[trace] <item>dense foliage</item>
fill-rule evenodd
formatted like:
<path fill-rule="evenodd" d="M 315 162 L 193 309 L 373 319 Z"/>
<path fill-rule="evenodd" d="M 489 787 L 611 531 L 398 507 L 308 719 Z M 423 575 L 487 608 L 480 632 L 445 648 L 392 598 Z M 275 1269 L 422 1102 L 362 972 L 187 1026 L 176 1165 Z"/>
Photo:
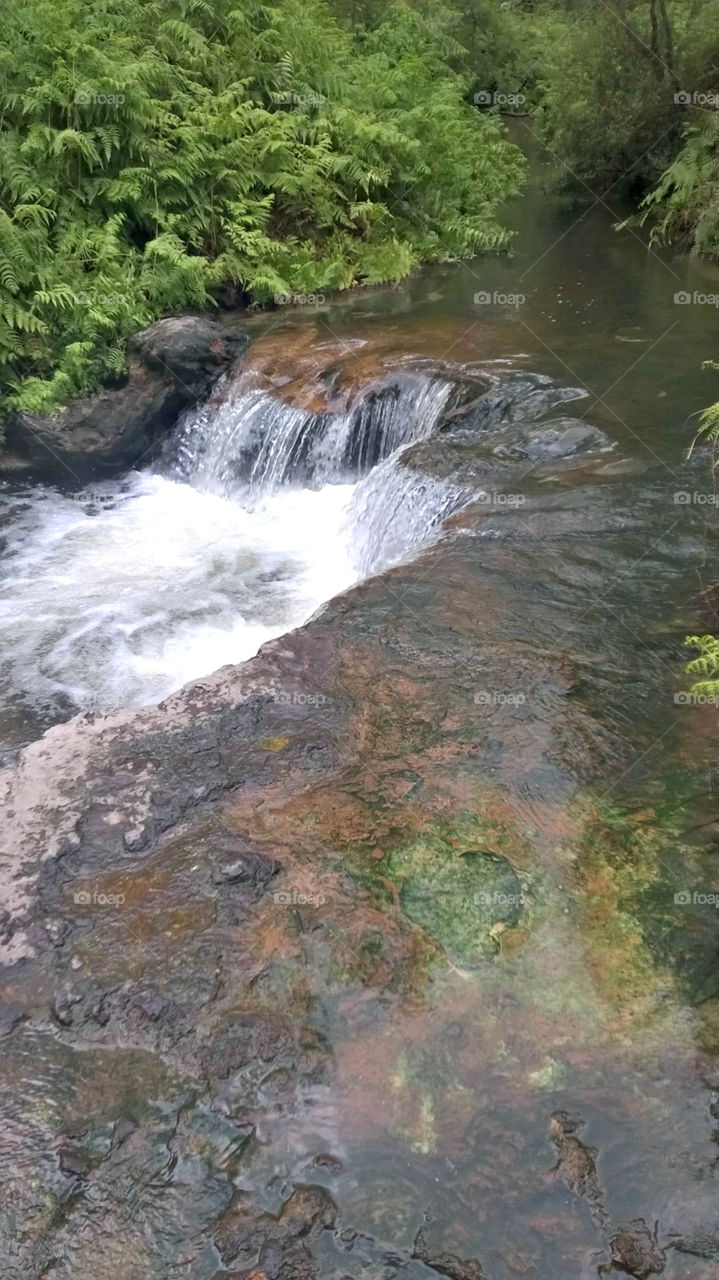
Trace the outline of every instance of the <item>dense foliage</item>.
<path fill-rule="evenodd" d="M 355 18 L 321 0 L 93 0 L 30 0 L 5 10 L 0 66 L 2 133 L 0 137 L 0 364 L 6 404 L 44 411 L 124 369 L 124 338 L 157 316 L 189 307 L 211 307 L 220 296 L 263 303 L 279 293 L 309 293 L 401 278 L 417 263 L 502 247 L 507 239 L 496 217 L 497 203 L 522 185 L 523 157 L 504 139 L 497 118 L 479 113 L 470 101 L 473 76 L 456 32 L 457 18 L 432 20 L 401 2 Z"/>
<path fill-rule="evenodd" d="M 608 0 L 597 5 L 590 0 L 539 0 L 528 19 L 540 48 L 536 95 L 540 128 L 556 159 L 557 171 L 567 185 L 600 192 L 618 188 L 643 201 L 640 220 L 648 225 L 655 241 L 677 240 L 701 253 L 719 253 L 717 202 L 719 192 L 717 113 L 719 78 L 719 0 Z"/>
<path fill-rule="evenodd" d="M 507 238 L 496 215 L 500 201 L 522 186 L 523 158 L 504 138 L 497 109 L 531 109 L 562 183 L 582 193 L 623 187 L 634 199 L 653 236 L 719 255 L 719 115 L 714 87 L 719 65 L 719 0 L 455 0 L 384 4 L 383 0 L 114 0 L 29 0 L 6 10 L 0 61 L 0 373 L 4 403 L 43 412 L 123 370 L 125 337 L 160 314 L 227 301 L 269 303 L 276 294 L 307 294 L 402 278 L 418 263 L 503 247 Z"/>

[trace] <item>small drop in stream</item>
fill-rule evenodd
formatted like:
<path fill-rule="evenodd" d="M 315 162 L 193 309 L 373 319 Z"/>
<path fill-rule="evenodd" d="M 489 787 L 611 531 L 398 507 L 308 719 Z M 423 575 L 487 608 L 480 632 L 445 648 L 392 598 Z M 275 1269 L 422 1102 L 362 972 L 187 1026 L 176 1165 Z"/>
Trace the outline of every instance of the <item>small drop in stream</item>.
<path fill-rule="evenodd" d="M 666 346 L 678 286 L 709 287 L 699 263 L 646 252 L 599 207 L 580 218 L 535 195 L 514 208 L 518 253 L 418 271 L 402 289 L 377 289 L 275 319 L 255 318 L 248 357 L 179 424 L 146 468 L 81 490 L 5 484 L 0 599 L 4 838 L 0 852 L 2 961 L 0 1278 L 7 1280 L 591 1280 L 606 1275 L 717 1280 L 719 1088 L 715 709 L 686 701 L 684 634 L 700 626 L 696 593 L 719 577 L 710 504 L 675 497 L 709 491 L 706 457 L 686 458 L 687 419 L 708 400 L 699 364 L 713 355 L 714 334 L 694 311 Z M 523 297 L 522 305 L 476 302 L 477 295 Z"/>

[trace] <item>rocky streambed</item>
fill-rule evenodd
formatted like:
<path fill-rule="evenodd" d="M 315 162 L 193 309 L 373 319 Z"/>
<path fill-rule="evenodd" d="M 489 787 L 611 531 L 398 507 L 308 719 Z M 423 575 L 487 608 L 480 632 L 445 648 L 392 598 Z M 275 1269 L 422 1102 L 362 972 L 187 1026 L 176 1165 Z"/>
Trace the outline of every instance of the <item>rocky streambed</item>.
<path fill-rule="evenodd" d="M 590 420 L 561 417 L 572 398 L 554 379 L 513 368 L 452 400 L 431 432 L 403 451 L 382 516 L 389 526 L 424 485 L 449 485 L 454 495 L 431 545 L 336 597 L 306 624 L 265 644 L 257 656 L 192 682 L 154 707 L 79 714 L 29 745 L 3 776 L 1 1146 L 6 1177 L 0 1226 L 6 1280 L 329 1280 L 449 1277 L 453 1280 L 575 1280 L 603 1273 L 713 1280 L 719 1264 L 716 1151 L 719 1080 L 712 907 L 682 900 L 688 886 L 712 887 L 713 851 L 692 835 L 705 762 L 673 708 L 678 631 L 665 607 L 677 556 L 695 555 L 703 531 L 692 515 L 668 547 L 653 523 L 671 484 Z M 289 398 L 290 409 L 317 415 L 331 406 Z M 290 455 L 305 469 L 312 452 Z"/>

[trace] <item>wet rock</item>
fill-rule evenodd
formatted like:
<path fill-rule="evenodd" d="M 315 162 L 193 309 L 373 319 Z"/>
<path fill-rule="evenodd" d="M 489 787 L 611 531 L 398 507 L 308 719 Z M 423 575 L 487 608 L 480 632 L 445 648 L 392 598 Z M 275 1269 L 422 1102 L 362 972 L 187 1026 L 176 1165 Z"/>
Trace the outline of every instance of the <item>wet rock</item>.
<path fill-rule="evenodd" d="M 259 1212 L 246 1203 L 228 1210 L 219 1223 L 215 1235 L 215 1244 L 225 1265 L 232 1265 L 245 1275 L 257 1266 L 271 1280 L 313 1280 L 319 1268 L 308 1246 L 323 1230 L 333 1227 L 337 1218 L 337 1208 L 328 1192 L 320 1186 L 302 1186 L 297 1188 L 283 1206 L 278 1216 Z"/>
<path fill-rule="evenodd" d="M 118 1120 L 113 1132 L 112 1141 L 113 1147 L 119 1147 L 133 1135 L 137 1129 L 137 1124 L 131 1117 L 123 1116 Z"/>
<path fill-rule="evenodd" d="M 272 1214 L 260 1212 L 248 1204 L 229 1210 L 220 1221 L 214 1235 L 215 1245 L 225 1265 L 237 1265 L 239 1269 L 249 1268 L 255 1264 L 264 1245 L 275 1229 L 276 1221 Z"/>
<path fill-rule="evenodd" d="M 286 1027 L 265 1015 L 248 1012 L 235 1017 L 229 1026 L 218 1029 L 207 1044 L 201 1045 L 198 1054 L 199 1063 L 204 1072 L 213 1079 L 225 1079 L 249 1064 L 259 1061 L 270 1062 L 294 1049 L 294 1038 Z"/>
<path fill-rule="evenodd" d="M 448 1280 L 488 1280 L 479 1261 L 475 1259 L 464 1260 L 453 1254 L 444 1252 L 437 1254 L 433 1254 L 428 1245 L 424 1229 L 420 1228 L 415 1238 L 412 1256 L 440 1275 L 448 1277 Z"/>
<path fill-rule="evenodd" d="M 588 423 L 569 418 L 564 418 L 542 426 L 527 427 L 517 426 L 492 437 L 491 445 L 493 453 L 499 457 L 507 457 L 539 463 L 574 457 L 587 452 L 605 450 L 612 447 L 612 443 L 605 433 Z"/>
<path fill-rule="evenodd" d="M 499 378 L 478 397 L 451 407 L 445 416 L 444 426 L 450 433 L 470 438 L 486 431 L 500 428 L 507 423 L 531 423 L 545 415 L 560 404 L 585 398 L 587 394 L 582 388 L 559 387 L 547 375 L 511 373 L 505 377 Z"/>
<path fill-rule="evenodd" d="M 259 1261 L 260 1274 L 264 1274 L 268 1280 L 315 1280 L 319 1270 L 319 1265 L 305 1246 L 300 1244 L 284 1249 L 278 1242 L 272 1241 L 261 1250 Z"/>
<path fill-rule="evenodd" d="M 55 993 L 51 1007 L 51 1012 L 56 1021 L 63 1027 L 70 1026 L 73 1022 L 73 1009 L 82 1002 L 82 994 L 66 984 Z"/>
<path fill-rule="evenodd" d="M 58 1156 L 61 1171 L 68 1176 L 82 1178 L 86 1177 L 91 1167 L 91 1162 L 86 1153 L 79 1149 L 66 1144 L 58 1148 Z"/>
<path fill-rule="evenodd" d="M 320 1185 L 307 1185 L 296 1188 L 289 1200 L 284 1204 L 280 1214 L 279 1222 L 289 1233 L 312 1238 L 325 1229 L 334 1226 L 337 1216 L 337 1207 L 328 1191 Z"/>
<path fill-rule="evenodd" d="M 675 1236 L 671 1238 L 669 1246 L 684 1254 L 719 1263 L 719 1232 L 708 1231 L 690 1236 Z"/>
<path fill-rule="evenodd" d="M 582 1122 L 563 1111 L 554 1111 L 550 1120 L 550 1136 L 560 1156 L 552 1171 L 553 1176 L 559 1177 L 573 1193 L 587 1200 L 594 1215 L 600 1221 L 606 1221 L 606 1212 L 603 1206 L 603 1197 L 598 1177 L 596 1162 L 598 1151 L 585 1145 L 576 1136 L 576 1131 Z"/>
<path fill-rule="evenodd" d="M 132 1005 L 150 1021 L 156 1022 L 168 1013 L 171 1004 L 157 991 L 145 990 L 134 995 L 132 999 Z"/>
<path fill-rule="evenodd" d="M 212 849 L 216 859 L 213 871 L 213 882 L 218 885 L 233 885 L 261 893 L 272 878 L 279 871 L 279 864 L 273 859 L 248 847 L 242 840 L 236 837 L 227 836 L 217 843 L 213 842 Z"/>
<path fill-rule="evenodd" d="M 10 1002 L 0 1006 L 0 1037 L 8 1035 L 22 1022 L 28 1017 L 27 1013 L 23 1006 L 19 1004 Z"/>
<path fill-rule="evenodd" d="M 618 1227 L 610 1236 L 611 1264 L 614 1269 L 640 1280 L 646 1280 L 653 1275 L 663 1272 L 666 1262 L 666 1254 L 657 1241 L 658 1228 L 656 1224 L 653 1234 L 643 1219 L 636 1219 Z"/>
<path fill-rule="evenodd" d="M 146 368 L 164 375 L 168 373 L 185 383 L 197 395 L 208 388 L 221 371 L 247 346 L 249 339 L 242 331 L 209 317 L 188 315 L 161 319 L 132 337 L 128 345 L 129 354 L 138 356 Z"/>
<path fill-rule="evenodd" d="M 479 436 L 455 434 L 435 436 L 411 446 L 403 456 L 403 464 L 434 478 L 449 481 L 460 487 L 467 502 L 480 490 L 478 500 L 483 502 L 482 489 L 511 490 L 514 485 L 522 494 L 527 487 L 527 479 L 542 474 L 541 468 L 551 468 L 551 475 L 576 468 L 580 463 L 587 468 L 598 464 L 599 458 L 614 446 L 609 437 L 590 424 L 567 418 L 540 425 L 529 423 L 487 426 Z M 512 500 L 505 500 L 508 507 L 515 505 Z"/>
<path fill-rule="evenodd" d="M 156 986 L 124 984 L 120 987 L 103 991 L 99 999 L 93 999 L 95 993 L 90 988 L 83 998 L 83 1016 L 81 1020 L 86 1031 L 90 1031 L 92 1023 L 103 1028 L 111 1024 L 116 1028 L 122 1027 L 125 1033 L 149 1037 L 152 1043 L 164 1036 L 171 1041 L 173 1034 L 182 1035 L 182 1012 L 179 1006 Z"/>
<path fill-rule="evenodd" d="M 181 316 L 162 319 L 133 337 L 128 345 L 129 372 L 123 385 L 106 388 L 89 397 L 76 400 L 52 418 L 21 412 L 9 421 L 6 433 L 8 464 L 15 478 L 21 471 L 65 483 L 82 482 L 88 478 L 113 475 L 148 455 L 184 409 L 208 394 L 214 381 L 235 362 L 248 343 L 246 335 L 226 323 L 201 316 Z M 0 474 L 4 455 L 0 453 Z"/>
<path fill-rule="evenodd" d="M 312 1166 L 326 1170 L 331 1174 L 336 1175 L 340 1174 L 344 1168 L 343 1162 L 341 1160 L 329 1153 L 321 1153 L 316 1156 L 312 1162 Z"/>

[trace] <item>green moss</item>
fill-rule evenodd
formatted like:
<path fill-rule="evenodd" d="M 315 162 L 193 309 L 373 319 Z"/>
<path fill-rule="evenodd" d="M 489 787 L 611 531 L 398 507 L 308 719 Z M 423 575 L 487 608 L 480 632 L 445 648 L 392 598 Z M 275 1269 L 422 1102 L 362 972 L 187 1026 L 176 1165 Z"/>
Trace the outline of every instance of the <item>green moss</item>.
<path fill-rule="evenodd" d="M 499 949 L 497 925 L 509 927 L 517 924 L 524 908 L 523 884 L 507 859 L 493 852 L 474 848 L 454 848 L 433 832 L 413 843 L 392 853 L 386 861 L 387 875 L 397 885 L 401 909 L 433 939 L 440 944 L 453 962 L 471 966 L 494 956 Z"/>

